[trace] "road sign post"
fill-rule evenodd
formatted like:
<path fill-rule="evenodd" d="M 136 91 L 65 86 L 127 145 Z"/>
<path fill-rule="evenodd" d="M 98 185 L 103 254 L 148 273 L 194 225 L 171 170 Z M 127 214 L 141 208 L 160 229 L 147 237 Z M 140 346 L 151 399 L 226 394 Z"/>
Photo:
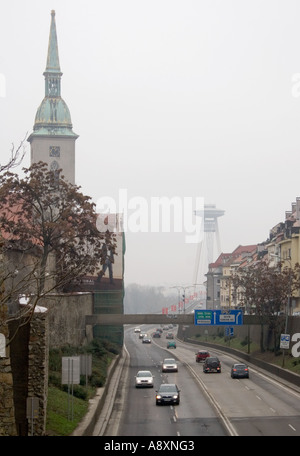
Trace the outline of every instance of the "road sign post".
<path fill-rule="evenodd" d="M 34 420 L 38 418 L 39 412 L 39 398 L 37 397 L 27 397 L 26 402 L 26 416 L 30 423 L 31 421 L 31 436 L 35 435 L 34 434 Z"/>
<path fill-rule="evenodd" d="M 80 384 L 80 356 L 74 356 L 72 357 L 62 357 L 62 384 L 68 384 L 68 420 L 73 421 L 73 384 Z M 70 393 L 71 395 L 71 408 L 70 405 Z M 71 409 L 71 419 L 70 416 L 70 407 Z M 69 392 L 71 388 L 71 393 Z"/>
<path fill-rule="evenodd" d="M 289 349 L 290 343 L 290 335 L 288 334 L 281 334 L 280 339 L 280 348 L 283 349 Z"/>
<path fill-rule="evenodd" d="M 285 363 L 285 350 L 288 350 L 290 345 L 290 335 L 288 334 L 281 334 L 280 339 L 280 348 L 283 350 L 282 355 L 282 367 L 284 367 Z"/>

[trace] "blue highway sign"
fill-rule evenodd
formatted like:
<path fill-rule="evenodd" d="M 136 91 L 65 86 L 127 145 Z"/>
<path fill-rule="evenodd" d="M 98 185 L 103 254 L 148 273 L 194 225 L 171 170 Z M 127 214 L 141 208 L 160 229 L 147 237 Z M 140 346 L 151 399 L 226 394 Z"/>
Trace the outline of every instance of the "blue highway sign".
<path fill-rule="evenodd" d="M 232 310 L 228 311 L 216 310 L 201 310 L 195 309 L 194 314 L 194 325 L 213 325 L 217 326 L 224 325 L 230 326 L 237 325 L 243 325 L 243 314 L 241 310 Z"/>

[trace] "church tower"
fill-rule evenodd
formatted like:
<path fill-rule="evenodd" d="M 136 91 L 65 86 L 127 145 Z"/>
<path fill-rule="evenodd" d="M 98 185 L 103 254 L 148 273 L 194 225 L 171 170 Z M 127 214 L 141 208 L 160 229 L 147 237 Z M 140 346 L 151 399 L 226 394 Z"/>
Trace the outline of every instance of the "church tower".
<path fill-rule="evenodd" d="M 52 10 L 47 60 L 46 68 L 43 74 L 45 78 L 45 96 L 37 111 L 33 131 L 28 139 L 31 146 L 31 164 L 41 161 L 49 164 L 49 169 L 55 171 L 62 168 L 62 174 L 69 183 L 75 184 L 75 142 L 78 137 L 73 131 L 70 112 L 65 102 L 61 96 L 61 79 L 62 73 L 60 69 L 56 28 L 55 17 L 55 11 Z"/>

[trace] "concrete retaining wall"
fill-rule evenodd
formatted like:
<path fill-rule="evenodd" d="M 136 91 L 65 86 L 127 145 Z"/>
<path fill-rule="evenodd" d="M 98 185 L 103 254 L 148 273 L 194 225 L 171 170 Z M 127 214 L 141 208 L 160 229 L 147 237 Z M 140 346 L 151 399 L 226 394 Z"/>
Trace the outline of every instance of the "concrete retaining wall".
<path fill-rule="evenodd" d="M 82 346 L 89 342 L 93 339 L 93 326 L 86 327 L 85 322 L 85 316 L 88 315 L 93 314 L 93 293 L 71 293 L 69 294 L 57 294 L 49 295 L 38 303 L 48 309 L 49 329 L 49 344 L 50 348 L 60 347 L 65 345 L 76 346 Z"/>

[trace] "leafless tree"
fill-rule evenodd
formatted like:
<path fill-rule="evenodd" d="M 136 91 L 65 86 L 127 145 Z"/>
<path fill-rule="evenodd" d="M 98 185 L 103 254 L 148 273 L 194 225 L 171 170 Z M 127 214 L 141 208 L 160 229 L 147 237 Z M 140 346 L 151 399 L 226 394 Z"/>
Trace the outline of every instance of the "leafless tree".
<path fill-rule="evenodd" d="M 24 143 L 26 139 L 27 135 L 26 133 L 26 137 L 22 140 L 17 148 L 15 148 L 14 144 L 12 144 L 12 148 L 10 152 L 10 157 L 7 163 L 3 164 L 3 166 L 0 162 L 0 174 L 8 170 L 10 170 L 17 167 L 21 164 L 26 153 L 26 151 Z"/>
<path fill-rule="evenodd" d="M 282 263 L 277 267 L 272 267 L 265 261 L 260 261 L 255 264 L 237 269 L 237 270 L 231 279 L 234 290 L 242 307 L 250 313 L 254 313 L 260 317 L 262 331 L 261 332 L 261 351 L 264 351 L 263 336 L 263 325 L 267 323 L 274 336 L 274 348 L 276 349 L 278 345 L 278 335 L 280 330 L 282 330 L 282 318 L 279 318 L 281 313 L 289 311 L 288 306 L 289 300 L 292 295 L 300 286 L 300 267 L 297 263 L 294 268 L 287 267 Z"/>

